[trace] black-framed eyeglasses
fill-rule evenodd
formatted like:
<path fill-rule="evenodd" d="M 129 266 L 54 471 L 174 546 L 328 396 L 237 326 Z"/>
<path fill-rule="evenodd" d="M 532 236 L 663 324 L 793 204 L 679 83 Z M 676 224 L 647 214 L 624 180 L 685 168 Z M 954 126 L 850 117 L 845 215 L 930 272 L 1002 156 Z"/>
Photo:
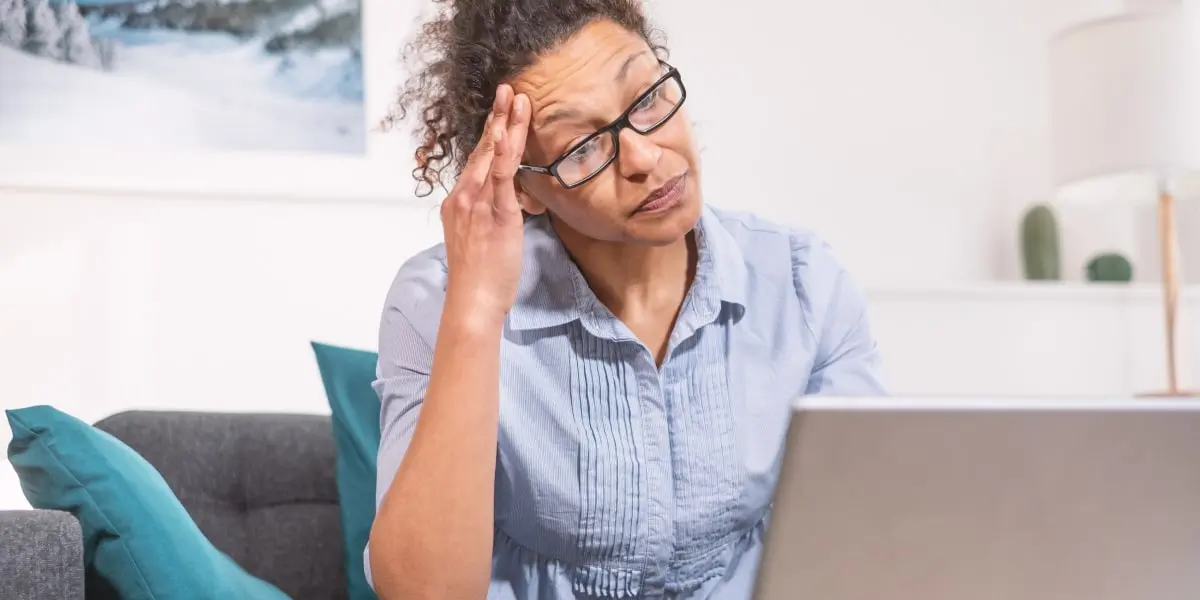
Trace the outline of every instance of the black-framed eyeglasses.
<path fill-rule="evenodd" d="M 520 165 L 518 170 L 554 176 L 562 187 L 569 189 L 583 185 L 599 174 L 619 156 L 619 135 L 622 129 L 627 127 L 642 135 L 649 134 L 664 124 L 676 114 L 686 98 L 686 92 L 679 71 L 665 62 L 659 61 L 666 72 L 658 81 L 636 99 L 622 115 L 612 122 L 571 147 L 550 165 L 544 166 Z"/>

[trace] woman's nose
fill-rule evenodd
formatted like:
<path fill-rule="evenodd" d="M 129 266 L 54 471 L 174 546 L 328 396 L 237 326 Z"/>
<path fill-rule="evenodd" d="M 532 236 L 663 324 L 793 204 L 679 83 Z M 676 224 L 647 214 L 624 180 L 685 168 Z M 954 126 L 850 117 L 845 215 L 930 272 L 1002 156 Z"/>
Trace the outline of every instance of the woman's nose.
<path fill-rule="evenodd" d="M 619 160 L 622 173 L 627 176 L 648 174 L 653 171 L 657 165 L 663 153 L 662 148 L 648 137 L 637 133 L 631 129 L 625 128 L 620 132 L 619 141 Z"/>

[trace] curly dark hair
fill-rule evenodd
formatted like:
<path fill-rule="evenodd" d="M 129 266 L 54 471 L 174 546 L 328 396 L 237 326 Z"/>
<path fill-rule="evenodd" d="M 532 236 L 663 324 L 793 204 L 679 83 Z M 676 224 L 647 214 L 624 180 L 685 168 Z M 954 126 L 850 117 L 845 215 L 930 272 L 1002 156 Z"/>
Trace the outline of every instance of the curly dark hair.
<path fill-rule="evenodd" d="M 661 32 L 650 24 L 638 0 L 436 0 L 440 6 L 436 17 L 423 25 L 402 56 L 414 68 L 385 124 L 393 125 L 411 113 L 419 114 L 423 127 L 413 132 L 419 142 L 413 176 L 417 183 L 417 196 L 429 195 L 436 184 L 444 189 L 443 172 L 449 167 L 455 179 L 461 172 L 468 156 L 480 138 L 498 85 L 528 67 L 539 54 L 555 48 L 591 21 L 608 19 L 641 36 L 660 58 L 667 58 Z"/>

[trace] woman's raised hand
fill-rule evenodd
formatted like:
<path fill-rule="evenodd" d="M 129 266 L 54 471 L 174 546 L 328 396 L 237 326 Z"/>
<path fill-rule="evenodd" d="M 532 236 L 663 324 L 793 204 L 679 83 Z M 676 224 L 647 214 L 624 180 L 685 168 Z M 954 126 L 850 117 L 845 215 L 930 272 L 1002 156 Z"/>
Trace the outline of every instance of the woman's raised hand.
<path fill-rule="evenodd" d="M 523 154 L 531 116 L 531 106 L 527 96 L 515 94 L 509 84 L 500 85 L 480 140 L 441 209 L 448 265 L 447 302 L 470 311 L 503 318 L 515 301 L 520 277 L 523 252 L 523 215 L 517 197 L 514 179 Z"/>

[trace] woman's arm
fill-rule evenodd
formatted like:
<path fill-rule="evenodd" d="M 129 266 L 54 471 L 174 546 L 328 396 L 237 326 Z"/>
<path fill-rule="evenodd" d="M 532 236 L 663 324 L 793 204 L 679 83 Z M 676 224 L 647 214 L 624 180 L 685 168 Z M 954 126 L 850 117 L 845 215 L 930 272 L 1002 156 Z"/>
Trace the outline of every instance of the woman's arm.
<path fill-rule="evenodd" d="M 883 378 L 880 353 L 870 325 L 866 295 L 837 258 L 828 243 L 806 230 L 792 233 L 792 255 L 795 285 L 801 300 L 809 311 L 810 333 L 817 336 L 817 354 L 806 390 L 808 395 L 858 396 L 879 396 L 887 394 Z"/>
<path fill-rule="evenodd" d="M 881 396 L 886 394 L 882 373 L 880 352 L 870 326 L 865 295 L 849 280 L 849 276 L 844 272 L 836 279 L 834 296 L 819 335 L 817 360 L 811 373 L 806 393 L 812 395 L 857 396 Z"/>
<path fill-rule="evenodd" d="M 523 220 L 514 181 L 528 133 L 531 104 L 504 83 L 499 88 L 482 137 L 441 209 L 447 275 L 444 287 L 437 285 L 429 293 L 445 291 L 440 324 L 429 365 L 427 386 L 401 391 L 397 422 L 401 440 L 390 453 L 400 456 L 399 465 L 385 465 L 383 456 L 387 440 L 381 441 L 380 483 L 387 481 L 389 466 L 395 468 L 395 477 L 384 488 L 369 542 L 371 579 L 381 600 L 432 598 L 442 600 L 485 598 L 490 581 L 494 517 L 494 489 L 498 430 L 500 345 L 505 316 L 515 302 L 523 257 Z M 400 383 L 406 378 L 403 361 L 397 361 Z M 416 381 L 421 382 L 420 361 L 407 361 L 415 365 Z M 396 303 L 412 302 L 411 296 L 401 293 Z M 381 338 L 380 351 L 383 366 L 384 342 Z"/>
<path fill-rule="evenodd" d="M 369 553 L 371 580 L 381 600 L 430 598 L 447 599 L 485 597 L 490 578 L 493 535 L 493 517 L 498 418 L 499 356 L 504 314 L 477 313 L 447 297 L 433 352 L 424 399 L 398 400 L 401 406 L 384 407 L 383 415 L 396 414 L 396 420 L 410 426 L 382 424 L 385 440 L 381 446 L 380 469 L 400 463 L 383 495 L 370 536 Z M 405 373 L 397 372 L 397 378 L 420 377 L 420 366 Z M 412 325 L 404 322 L 396 333 L 402 335 Z M 417 392 L 421 386 L 402 386 Z M 393 437 L 408 437 L 407 444 Z"/>

